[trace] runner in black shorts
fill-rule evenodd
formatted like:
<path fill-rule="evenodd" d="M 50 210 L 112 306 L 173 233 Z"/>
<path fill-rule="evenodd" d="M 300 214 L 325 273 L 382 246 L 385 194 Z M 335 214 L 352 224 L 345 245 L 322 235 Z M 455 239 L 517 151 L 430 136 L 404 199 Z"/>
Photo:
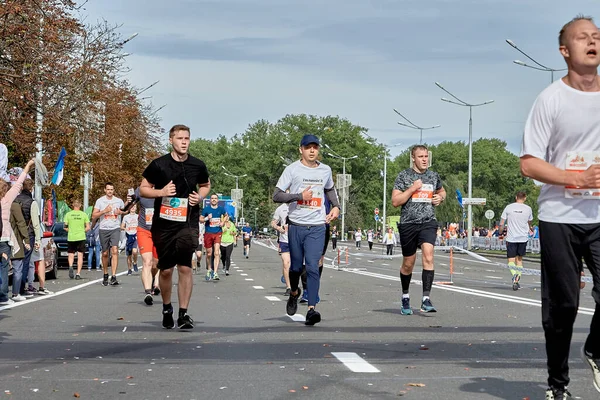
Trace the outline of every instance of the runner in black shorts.
<path fill-rule="evenodd" d="M 170 131 L 169 142 L 173 149 L 171 153 L 152 161 L 143 173 L 144 178 L 140 187 L 141 197 L 155 198 L 153 221 L 151 230 L 158 257 L 158 267 L 160 271 L 160 286 L 163 303 L 163 328 L 170 329 L 175 326 L 171 301 L 173 267 L 177 266 L 179 311 L 177 326 L 181 329 L 193 329 L 194 323 L 187 311 L 193 288 L 192 257 L 198 246 L 200 205 L 203 198 L 210 192 L 210 182 L 207 169 L 204 162 L 188 154 L 190 139 L 190 129 L 183 125 L 175 125 Z"/>
<path fill-rule="evenodd" d="M 439 205 L 447 197 L 438 174 L 428 169 L 429 162 L 428 149 L 422 145 L 416 145 L 411 150 L 411 157 L 414 167 L 401 171 L 397 176 L 392 194 L 392 203 L 394 207 L 402 206 L 400 223 L 398 225 L 403 258 L 400 274 L 402 289 L 402 303 L 401 314 L 410 316 L 413 312 L 410 306 L 409 289 L 412 273 L 416 259 L 416 251 L 419 246 L 422 250 L 422 258 L 423 266 L 422 277 L 423 287 L 422 312 L 436 312 L 429 297 L 434 277 L 434 266 L 433 259 L 437 228 L 434 207 Z"/>

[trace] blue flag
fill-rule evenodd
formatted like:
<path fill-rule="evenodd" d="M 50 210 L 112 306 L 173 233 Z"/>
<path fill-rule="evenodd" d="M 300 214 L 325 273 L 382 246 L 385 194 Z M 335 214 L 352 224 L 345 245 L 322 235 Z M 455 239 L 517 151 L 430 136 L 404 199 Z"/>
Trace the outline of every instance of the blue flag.
<path fill-rule="evenodd" d="M 62 147 L 57 161 L 55 166 L 54 173 L 52 180 L 52 184 L 57 185 L 59 185 L 63 179 L 64 171 L 64 159 L 67 155 L 66 151 L 64 147 Z"/>
<path fill-rule="evenodd" d="M 461 208 L 463 207 L 462 201 L 463 201 L 462 195 L 459 189 L 456 189 L 456 193 L 458 202 Z"/>

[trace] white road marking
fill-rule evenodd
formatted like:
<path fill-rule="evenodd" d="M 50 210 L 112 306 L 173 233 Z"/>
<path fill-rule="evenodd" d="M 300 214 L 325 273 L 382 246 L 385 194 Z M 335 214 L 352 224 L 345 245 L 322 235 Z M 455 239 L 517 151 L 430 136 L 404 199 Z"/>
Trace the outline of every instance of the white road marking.
<path fill-rule="evenodd" d="M 270 301 L 280 301 L 282 300 L 278 297 L 274 296 L 265 296 L 266 299 Z"/>
<path fill-rule="evenodd" d="M 382 263 L 383 266 L 388 266 L 390 265 L 386 263 Z"/>
<path fill-rule="evenodd" d="M 241 273 L 240 276 L 247 276 L 249 275 L 245 273 Z"/>
<path fill-rule="evenodd" d="M 447 264 L 442 263 L 438 264 L 442 266 L 447 266 Z"/>
<path fill-rule="evenodd" d="M 492 279 L 503 279 L 502 277 L 490 276 L 484 276 L 484 277 Z"/>
<path fill-rule="evenodd" d="M 305 322 L 305 316 L 301 314 L 295 314 L 293 315 L 289 315 L 287 316 L 293 320 L 293 321 L 298 322 Z"/>
<path fill-rule="evenodd" d="M 97 279 L 62 290 L 49 295 L 39 295 L 33 298 L 28 299 L 24 301 L 14 303 L 9 305 L 1 306 L 0 311 L 17 307 L 29 304 L 46 299 L 54 297 L 84 288 L 85 287 L 101 283 L 104 278 L 99 278 L 101 279 Z M 117 274 L 117 276 L 121 276 L 127 274 L 127 270 Z"/>
<path fill-rule="evenodd" d="M 253 286 L 254 289 L 259 290 L 264 290 L 264 287 L 260 286 Z"/>
<path fill-rule="evenodd" d="M 372 260 L 368 260 L 369 263 L 374 263 L 374 261 Z"/>
<path fill-rule="evenodd" d="M 245 281 L 254 281 L 254 279 L 250 278 L 246 278 Z"/>
<path fill-rule="evenodd" d="M 358 354 L 350 352 L 332 352 L 331 354 L 335 357 L 341 362 L 349 369 L 353 372 L 362 373 L 379 373 L 380 371 L 372 365 L 360 357 Z"/>

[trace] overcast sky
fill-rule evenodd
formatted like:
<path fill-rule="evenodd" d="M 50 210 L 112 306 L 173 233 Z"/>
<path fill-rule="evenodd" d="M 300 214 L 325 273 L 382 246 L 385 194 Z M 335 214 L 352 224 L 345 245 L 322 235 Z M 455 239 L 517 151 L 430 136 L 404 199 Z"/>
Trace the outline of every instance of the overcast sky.
<path fill-rule="evenodd" d="M 511 61 L 525 58 L 504 41 L 510 39 L 539 62 L 553 68 L 563 68 L 564 64 L 558 52 L 557 35 L 562 25 L 579 13 L 599 17 L 600 5 L 596 0 L 366 0 L 90 0 L 81 12 L 88 22 L 103 20 L 121 24 L 123 37 L 139 31 L 139 36 L 125 45 L 125 51 L 134 54 L 126 59 L 132 71 L 126 76 L 136 87 L 143 88 L 160 79 L 159 84 L 145 92 L 157 108 L 166 104 L 159 114 L 166 129 L 179 122 L 192 127 L 192 137 L 216 138 L 220 134 L 230 137 L 245 130 L 248 125 L 260 119 L 275 121 L 288 114 L 338 115 L 364 127 L 382 143 L 409 146 L 419 141 L 419 133 L 396 125 L 400 118 L 391 110 L 395 108 L 421 127 L 441 124 L 441 128 L 424 132 L 424 141 L 433 144 L 446 140 L 468 140 L 468 109 L 440 101 L 445 94 L 433 84 L 438 81 L 460 98 L 472 103 L 495 100 L 493 104 L 473 110 L 473 137 L 501 137 L 515 154 L 519 150 L 523 125 L 533 100 L 550 81 L 550 74 L 515 65 Z"/>

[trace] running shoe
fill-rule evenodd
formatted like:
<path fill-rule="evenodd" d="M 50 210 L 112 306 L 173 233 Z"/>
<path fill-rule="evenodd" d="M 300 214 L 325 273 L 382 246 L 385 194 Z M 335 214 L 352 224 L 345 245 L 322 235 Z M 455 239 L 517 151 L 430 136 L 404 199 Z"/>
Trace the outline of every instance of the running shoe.
<path fill-rule="evenodd" d="M 4 301 L 0 301 L 0 305 L 4 306 L 7 305 L 11 305 L 15 303 L 12 299 L 8 299 Z"/>
<path fill-rule="evenodd" d="M 80 274 L 76 274 L 75 276 L 75 280 L 81 280 L 81 278 Z"/>
<path fill-rule="evenodd" d="M 70 279 L 74 279 L 74 270 L 72 266 L 69 266 L 69 273 L 68 271 L 69 277 Z"/>
<path fill-rule="evenodd" d="M 410 298 L 406 297 L 408 298 L 402 298 L 402 306 L 400 311 L 402 315 L 412 315 L 413 313 L 413 311 L 411 307 L 410 306 Z"/>
<path fill-rule="evenodd" d="M 245 258 L 248 259 L 249 257 L 247 254 Z"/>
<path fill-rule="evenodd" d="M 109 283 L 108 278 L 108 274 L 104 274 L 103 277 L 102 285 L 104 286 L 108 286 Z"/>
<path fill-rule="evenodd" d="M 129 268 L 127 274 L 128 276 L 132 275 L 132 270 L 130 269 Z"/>
<path fill-rule="evenodd" d="M 207 281 L 210 281 L 212 278 L 211 270 L 207 270 L 205 277 L 206 282 Z"/>
<path fill-rule="evenodd" d="M 153 289 L 153 294 L 156 296 L 160 295 L 161 292 L 159 287 L 157 286 L 156 285 Z"/>
<path fill-rule="evenodd" d="M 178 318 L 177 323 L 179 329 L 193 329 L 194 327 L 194 322 L 192 318 L 186 313 Z"/>
<path fill-rule="evenodd" d="M 229 271 L 227 268 L 225 271 L 225 275 L 228 276 L 230 275 Z"/>
<path fill-rule="evenodd" d="M 114 274 L 111 278 L 110 283 L 110 285 L 114 286 L 119 285 L 119 282 L 117 280 L 115 275 Z"/>
<path fill-rule="evenodd" d="M 11 299 L 12 299 L 13 302 L 19 302 L 27 300 L 25 299 L 27 298 L 19 294 L 16 295 L 13 295 Z"/>
<path fill-rule="evenodd" d="M 38 290 L 38 295 L 47 295 L 52 294 L 54 293 L 45 288 L 41 287 Z"/>
<path fill-rule="evenodd" d="M 280 280 L 282 284 L 285 284 L 286 283 L 284 275 L 282 275 Z"/>
<path fill-rule="evenodd" d="M 421 309 L 422 312 L 427 312 L 425 313 L 434 312 L 438 312 L 432 304 L 429 298 L 428 298 L 422 302 Z"/>
<path fill-rule="evenodd" d="M 546 395 L 545 400 L 566 400 L 575 398 L 571 395 L 571 394 L 566 387 L 563 389 L 548 388 L 546 391 Z"/>
<path fill-rule="evenodd" d="M 512 287 L 513 291 L 516 291 L 520 289 L 519 279 L 517 275 L 513 275 L 512 280 Z"/>
<path fill-rule="evenodd" d="M 291 292 L 291 288 L 286 288 L 286 290 L 284 294 L 284 296 L 289 296 Z"/>
<path fill-rule="evenodd" d="M 137 263 L 133 263 L 133 270 L 134 272 L 138 272 L 138 267 Z"/>
<path fill-rule="evenodd" d="M 149 306 L 153 305 L 153 297 L 151 293 L 146 293 L 144 299 L 145 304 Z"/>
<path fill-rule="evenodd" d="M 302 303 L 307 303 L 308 301 L 308 291 L 304 291 L 304 293 L 303 293 L 301 298 L 299 302 Z"/>
<path fill-rule="evenodd" d="M 312 308 L 308 310 L 305 320 L 305 325 L 310 326 L 312 326 L 321 321 L 321 317 L 320 313 L 313 308 Z"/>
<path fill-rule="evenodd" d="M 212 278 L 212 279 L 216 281 L 220 280 L 218 273 L 213 273 Z"/>
<path fill-rule="evenodd" d="M 173 308 L 171 307 L 170 309 L 162 311 L 163 316 L 162 327 L 166 329 L 170 329 L 174 328 L 175 324 L 173 317 Z"/>
<path fill-rule="evenodd" d="M 299 298 L 301 293 L 301 289 L 299 288 L 298 287 L 298 292 L 295 296 L 290 293 L 286 306 L 286 311 L 288 315 L 295 315 L 297 311 L 298 302 L 298 298 Z"/>
<path fill-rule="evenodd" d="M 600 363 L 600 359 L 594 359 L 591 354 L 585 351 L 585 346 L 582 346 L 581 350 L 581 354 L 583 359 L 586 363 L 592 370 L 593 376 L 593 384 L 596 390 L 600 392 L 600 368 L 599 370 Z"/>

